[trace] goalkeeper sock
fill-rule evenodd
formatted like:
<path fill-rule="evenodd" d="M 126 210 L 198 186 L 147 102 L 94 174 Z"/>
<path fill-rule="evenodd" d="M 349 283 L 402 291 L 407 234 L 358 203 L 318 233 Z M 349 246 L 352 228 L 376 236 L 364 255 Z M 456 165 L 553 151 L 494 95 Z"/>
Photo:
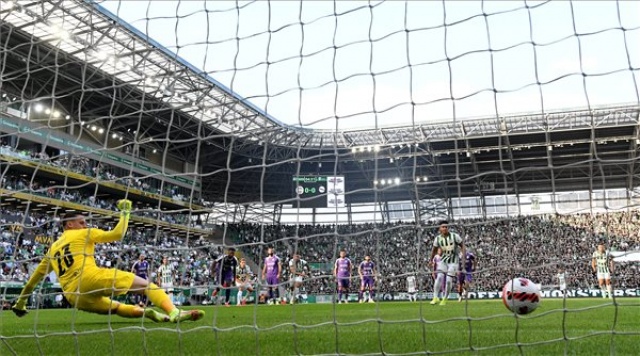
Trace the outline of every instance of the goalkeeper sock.
<path fill-rule="evenodd" d="M 361 290 L 360 289 L 358 296 L 358 301 L 362 300 L 363 299 L 363 295 L 365 293 Z"/>
<path fill-rule="evenodd" d="M 229 303 L 231 291 L 228 287 L 226 290 L 225 288 L 225 303 Z"/>
<path fill-rule="evenodd" d="M 145 311 L 141 308 L 137 306 L 124 304 L 119 304 L 119 305 L 116 309 L 116 314 L 122 317 L 129 318 L 138 318 L 143 316 Z"/>
<path fill-rule="evenodd" d="M 152 303 L 157 306 L 164 310 L 166 314 L 170 314 L 177 307 L 172 303 L 170 298 L 168 294 L 164 292 L 165 291 L 161 289 L 154 283 L 149 283 L 149 287 L 144 291 L 145 294 Z"/>

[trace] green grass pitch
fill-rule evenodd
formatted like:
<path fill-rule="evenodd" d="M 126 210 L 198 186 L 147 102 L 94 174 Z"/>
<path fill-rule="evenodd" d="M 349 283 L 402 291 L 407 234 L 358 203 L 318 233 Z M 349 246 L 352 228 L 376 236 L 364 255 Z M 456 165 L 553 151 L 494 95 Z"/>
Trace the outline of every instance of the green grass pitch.
<path fill-rule="evenodd" d="M 317 304 L 277 306 L 206 307 L 206 319 L 194 323 L 174 324 L 155 324 L 142 320 L 97 315 L 71 310 L 49 310 L 33 311 L 23 318 L 17 318 L 9 310 L 0 313 L 0 355 L 76 355 L 255 355 L 328 354 L 403 354 L 449 351 L 453 355 L 610 355 L 637 355 L 640 351 L 640 300 L 636 298 L 617 299 L 617 307 L 608 299 L 568 299 L 564 313 L 562 300 L 544 300 L 538 310 L 528 316 L 518 317 L 508 313 L 500 301 L 450 302 L 446 307 L 432 306 L 427 303 L 391 302 L 372 304 L 351 304 L 345 305 Z"/>

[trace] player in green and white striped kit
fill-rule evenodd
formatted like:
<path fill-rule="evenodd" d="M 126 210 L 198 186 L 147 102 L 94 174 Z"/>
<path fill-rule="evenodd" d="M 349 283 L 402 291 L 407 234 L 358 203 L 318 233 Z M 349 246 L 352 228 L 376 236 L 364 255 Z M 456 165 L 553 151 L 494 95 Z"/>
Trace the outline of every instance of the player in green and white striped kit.
<path fill-rule="evenodd" d="M 596 251 L 592 254 L 592 268 L 594 273 L 597 273 L 597 275 L 599 286 L 602 291 L 603 298 L 607 298 L 607 292 L 609 298 L 612 298 L 612 291 L 611 280 L 610 276 L 613 271 L 614 267 L 613 258 L 605 248 L 603 244 L 599 244 Z"/>
<path fill-rule="evenodd" d="M 167 261 L 168 259 L 165 255 L 162 259 L 162 265 L 158 268 L 157 273 L 157 283 L 165 292 L 169 294 L 173 293 L 173 280 L 174 272 L 173 265 Z"/>
<path fill-rule="evenodd" d="M 448 221 L 441 221 L 439 229 L 440 234 L 434 239 L 432 253 L 430 259 L 431 262 L 440 247 L 442 254 L 442 259 L 437 273 L 446 275 L 446 289 L 442 300 L 440 301 L 440 305 L 446 305 L 448 297 L 458 273 L 460 256 L 465 254 L 465 249 L 463 241 L 459 234 L 448 231 Z M 441 282 L 442 278 L 437 278 L 434 287 L 434 291 L 439 291 L 441 287 Z M 431 304 L 436 304 L 438 300 L 436 292 Z"/>
<path fill-rule="evenodd" d="M 309 270 L 307 262 L 301 258 L 299 254 L 295 254 L 289 263 L 290 272 L 290 276 L 289 299 L 291 305 L 298 301 L 300 294 L 299 292 L 305 278 Z"/>

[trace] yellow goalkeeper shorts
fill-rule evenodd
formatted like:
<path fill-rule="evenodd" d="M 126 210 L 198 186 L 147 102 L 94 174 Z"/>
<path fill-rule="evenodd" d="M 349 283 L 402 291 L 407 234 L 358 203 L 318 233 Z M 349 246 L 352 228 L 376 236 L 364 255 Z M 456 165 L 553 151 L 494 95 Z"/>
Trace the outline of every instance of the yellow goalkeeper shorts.
<path fill-rule="evenodd" d="M 78 282 L 65 286 L 64 294 L 70 305 L 80 310 L 97 313 L 104 314 L 117 308 L 119 303 L 111 300 L 110 297 L 126 294 L 132 286 L 135 275 L 132 273 L 115 269 L 92 268 L 84 271 Z"/>

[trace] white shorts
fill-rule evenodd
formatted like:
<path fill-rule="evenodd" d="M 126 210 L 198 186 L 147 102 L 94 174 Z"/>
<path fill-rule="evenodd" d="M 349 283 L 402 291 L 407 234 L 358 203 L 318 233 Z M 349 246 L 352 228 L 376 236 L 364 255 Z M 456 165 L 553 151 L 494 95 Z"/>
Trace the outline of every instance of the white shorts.
<path fill-rule="evenodd" d="M 242 282 L 236 281 L 236 286 L 237 288 L 241 288 L 244 290 L 251 289 L 249 288 L 253 289 L 253 286 L 251 282 Z"/>
<path fill-rule="evenodd" d="M 600 280 L 606 280 L 610 279 L 610 273 L 606 272 L 598 272 L 597 274 L 597 278 Z"/>
<path fill-rule="evenodd" d="M 291 278 L 291 282 L 296 283 L 302 283 L 303 281 L 303 277 L 301 276 L 298 276 Z"/>
<path fill-rule="evenodd" d="M 410 294 L 418 293 L 417 292 L 415 288 L 414 288 L 409 288 L 407 292 Z"/>
<path fill-rule="evenodd" d="M 161 286 L 162 289 L 166 291 L 164 292 L 170 293 L 168 292 L 173 292 L 173 284 L 171 283 L 162 283 Z"/>
<path fill-rule="evenodd" d="M 459 270 L 459 267 L 458 263 L 450 263 L 440 262 L 438 268 L 438 272 L 446 274 L 449 278 L 456 278 Z"/>
<path fill-rule="evenodd" d="M 564 291 L 565 289 L 566 291 L 566 284 L 560 284 L 559 286 L 560 290 Z"/>

